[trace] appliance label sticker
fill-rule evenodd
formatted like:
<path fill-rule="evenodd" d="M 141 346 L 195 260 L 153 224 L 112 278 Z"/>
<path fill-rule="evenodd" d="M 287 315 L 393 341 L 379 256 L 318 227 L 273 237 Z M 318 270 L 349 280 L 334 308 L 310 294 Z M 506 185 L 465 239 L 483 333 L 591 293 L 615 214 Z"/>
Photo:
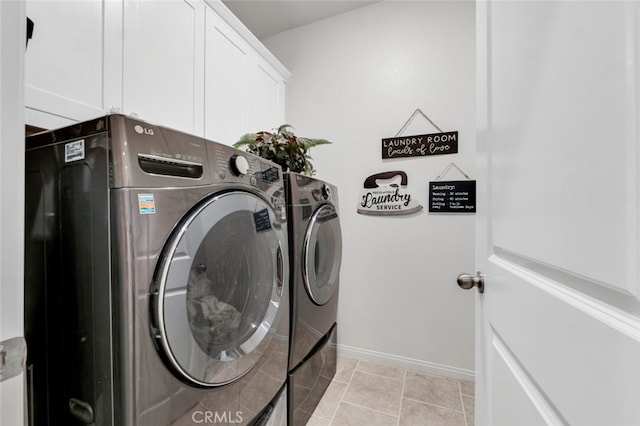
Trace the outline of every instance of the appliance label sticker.
<path fill-rule="evenodd" d="M 65 163 L 81 160 L 85 158 L 84 139 L 65 144 Z"/>
<path fill-rule="evenodd" d="M 264 209 L 253 213 L 255 226 L 256 228 L 256 232 L 260 232 L 270 230 L 272 227 L 270 219 L 268 209 Z"/>
<path fill-rule="evenodd" d="M 138 200 L 139 210 L 140 214 L 153 214 L 156 212 L 156 208 L 153 194 L 138 194 Z"/>

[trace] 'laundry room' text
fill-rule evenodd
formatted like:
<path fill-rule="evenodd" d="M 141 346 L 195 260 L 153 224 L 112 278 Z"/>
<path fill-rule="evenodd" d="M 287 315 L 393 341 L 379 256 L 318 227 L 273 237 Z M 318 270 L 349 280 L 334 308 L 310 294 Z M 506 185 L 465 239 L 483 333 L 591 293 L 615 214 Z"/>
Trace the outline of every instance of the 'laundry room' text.
<path fill-rule="evenodd" d="M 458 153 L 458 131 L 401 137 L 388 138 L 382 139 L 382 159 L 386 159 L 408 157 L 415 157 L 433 155 Z"/>

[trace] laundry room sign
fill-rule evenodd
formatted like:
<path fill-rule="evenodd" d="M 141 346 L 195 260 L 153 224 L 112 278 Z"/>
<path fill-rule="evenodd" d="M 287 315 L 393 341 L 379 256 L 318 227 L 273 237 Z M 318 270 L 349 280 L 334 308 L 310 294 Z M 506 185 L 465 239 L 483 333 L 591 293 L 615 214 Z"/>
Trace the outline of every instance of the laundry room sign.
<path fill-rule="evenodd" d="M 411 157 L 418 157 L 447 154 L 453 154 L 458 152 L 458 131 L 452 131 L 444 132 L 425 114 L 420 109 L 416 109 L 407 121 L 394 137 L 381 139 L 381 153 L 382 159 L 389 159 Z M 439 132 L 409 136 L 401 136 L 417 115 L 421 115 L 432 126 Z"/>
<path fill-rule="evenodd" d="M 382 139 L 382 159 L 387 159 L 409 157 L 417 157 L 446 154 L 458 153 L 458 131 L 451 131 L 439 133 L 410 136 L 405 136 Z"/>
<path fill-rule="evenodd" d="M 366 215 L 377 215 L 386 216 L 411 214 L 420 211 L 423 207 L 413 199 L 412 195 L 408 192 L 406 188 L 408 180 L 405 171 L 389 171 L 374 174 L 365 179 L 357 212 Z"/>

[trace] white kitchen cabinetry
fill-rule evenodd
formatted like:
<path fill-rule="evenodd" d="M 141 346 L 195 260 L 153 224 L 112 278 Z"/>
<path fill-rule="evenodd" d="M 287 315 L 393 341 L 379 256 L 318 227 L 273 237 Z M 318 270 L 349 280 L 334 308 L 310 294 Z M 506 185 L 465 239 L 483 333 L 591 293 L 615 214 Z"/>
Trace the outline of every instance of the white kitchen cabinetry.
<path fill-rule="evenodd" d="M 47 128 L 53 128 L 96 117 L 114 111 L 135 115 L 141 119 L 232 145 L 243 133 L 275 128 L 284 121 L 284 89 L 289 73 L 277 60 L 219 0 L 166 0 L 160 1 L 138 0 L 106 0 L 60 2 L 53 0 L 27 0 L 27 14 L 35 23 L 34 35 L 28 46 L 26 58 L 26 124 Z"/>
<path fill-rule="evenodd" d="M 121 29 L 122 6 L 116 2 L 104 1 L 69 2 L 35 0 L 26 2 L 26 15 L 35 23 L 33 37 L 29 42 L 25 58 L 25 119 L 28 124 L 46 128 L 57 127 L 101 115 L 104 111 L 120 104 L 119 75 L 118 42 Z M 116 58 L 107 62 L 108 57 Z"/>
<path fill-rule="evenodd" d="M 124 5 L 123 84 L 123 101 L 122 112 L 129 114 L 136 114 L 139 118 L 194 134 L 203 135 L 204 66 L 203 60 L 204 44 L 204 4 L 198 0 L 181 0 L 163 1 L 127 0 Z"/>
<path fill-rule="evenodd" d="M 255 48 L 232 27 L 234 16 L 226 14 L 224 9 L 219 9 L 220 15 L 212 9 L 207 9 L 206 18 L 205 79 L 205 138 L 227 144 L 231 144 L 238 140 L 243 134 L 260 130 L 271 130 L 284 122 L 284 104 L 285 80 L 290 74 L 283 68 L 279 71 L 263 57 L 271 55 L 267 51 L 260 52 Z M 248 35 L 249 40 L 254 36 Z"/>
<path fill-rule="evenodd" d="M 254 56 L 249 71 L 250 92 L 249 111 L 249 127 L 252 131 L 259 130 L 268 130 L 275 128 L 284 123 L 284 116 L 285 84 L 282 75 L 277 72 L 274 67 L 265 60 L 258 56 Z"/>
<path fill-rule="evenodd" d="M 252 50 L 246 41 L 230 28 L 226 22 L 211 10 L 207 8 L 206 19 L 205 82 L 205 138 L 228 144 L 235 142 L 243 133 L 248 133 L 248 111 L 250 88 L 248 81 L 248 73 Z"/>

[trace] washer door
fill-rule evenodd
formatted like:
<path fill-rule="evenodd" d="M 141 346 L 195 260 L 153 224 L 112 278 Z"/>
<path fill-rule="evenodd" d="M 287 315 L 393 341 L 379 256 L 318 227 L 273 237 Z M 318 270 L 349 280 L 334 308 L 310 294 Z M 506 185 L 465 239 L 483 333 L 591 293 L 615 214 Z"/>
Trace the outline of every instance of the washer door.
<path fill-rule="evenodd" d="M 194 209 L 177 225 L 162 253 L 156 272 L 152 294 L 152 331 L 161 354 L 183 381 L 205 387 L 225 385 L 244 375 L 258 362 L 276 329 L 287 303 L 283 293 L 287 279 L 286 233 L 272 208 L 262 199 L 248 192 L 236 191 L 212 196 Z"/>
<path fill-rule="evenodd" d="M 340 224 L 336 209 L 330 204 L 323 204 L 311 217 L 308 223 L 303 246 L 303 262 L 302 269 L 304 282 L 307 293 L 313 302 L 318 305 L 323 305 L 327 303 L 338 288 L 342 251 L 342 244 Z"/>

